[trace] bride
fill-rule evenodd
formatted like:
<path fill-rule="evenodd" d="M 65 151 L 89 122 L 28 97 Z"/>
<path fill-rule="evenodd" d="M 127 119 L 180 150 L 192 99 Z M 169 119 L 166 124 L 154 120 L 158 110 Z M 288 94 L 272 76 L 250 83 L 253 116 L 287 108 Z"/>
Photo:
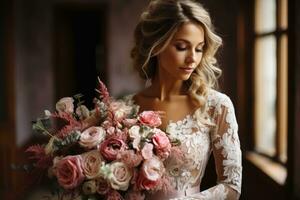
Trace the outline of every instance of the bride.
<path fill-rule="evenodd" d="M 181 142 L 180 148 L 184 153 L 183 159 L 179 160 L 171 155 L 165 162 L 166 172 L 172 181 L 173 192 L 166 193 L 160 192 L 147 194 L 146 199 L 157 200 L 174 199 L 178 200 L 197 199 L 238 199 L 241 192 L 241 185 L 242 173 L 240 144 L 237 131 L 238 127 L 235 116 L 234 108 L 229 97 L 215 90 L 221 71 L 218 67 L 215 55 L 222 42 L 221 38 L 214 32 L 209 14 L 200 3 L 192 0 L 152 0 L 146 10 L 142 13 L 134 33 L 135 42 L 131 54 L 135 68 L 143 78 L 153 83 L 148 88 L 128 97 L 140 106 L 140 111 L 147 110 L 157 110 L 166 112 L 160 129 L 165 130 L 172 138 L 177 139 Z M 200 191 L 200 186 L 208 160 L 212 152 L 215 159 L 215 165 L 218 178 L 216 186 L 204 191 Z"/>

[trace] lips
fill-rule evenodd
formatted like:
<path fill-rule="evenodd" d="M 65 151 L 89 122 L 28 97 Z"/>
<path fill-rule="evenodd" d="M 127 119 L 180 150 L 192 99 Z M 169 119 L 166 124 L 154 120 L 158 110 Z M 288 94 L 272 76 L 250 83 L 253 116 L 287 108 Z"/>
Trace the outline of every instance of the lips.
<path fill-rule="evenodd" d="M 187 73 L 189 73 L 193 72 L 194 68 L 190 67 L 180 67 L 179 69 Z"/>

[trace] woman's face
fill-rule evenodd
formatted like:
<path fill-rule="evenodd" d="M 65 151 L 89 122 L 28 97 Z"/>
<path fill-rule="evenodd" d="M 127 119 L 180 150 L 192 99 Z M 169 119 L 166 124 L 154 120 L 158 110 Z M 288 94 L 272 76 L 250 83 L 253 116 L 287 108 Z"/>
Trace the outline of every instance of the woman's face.
<path fill-rule="evenodd" d="M 188 22 L 181 25 L 178 30 L 173 37 L 171 41 L 163 51 L 158 55 L 159 71 L 159 75 L 162 77 L 168 77 L 172 78 L 176 80 L 188 80 L 192 73 L 199 64 L 202 58 L 203 53 L 204 41 L 204 31 L 201 25 L 196 24 L 191 22 Z"/>

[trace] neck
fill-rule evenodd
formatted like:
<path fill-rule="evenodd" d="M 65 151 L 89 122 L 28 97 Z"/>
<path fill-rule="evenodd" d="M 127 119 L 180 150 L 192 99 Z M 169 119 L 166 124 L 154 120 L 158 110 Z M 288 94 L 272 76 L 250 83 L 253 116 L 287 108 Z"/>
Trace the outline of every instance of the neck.
<path fill-rule="evenodd" d="M 157 73 L 153 80 L 152 79 L 152 84 L 149 89 L 151 90 L 151 93 L 161 101 L 172 98 L 173 97 L 186 94 L 186 89 L 184 86 L 184 81 L 182 80 L 175 79 L 169 76 L 165 76 L 161 75 L 162 76 L 158 75 L 163 73 Z"/>

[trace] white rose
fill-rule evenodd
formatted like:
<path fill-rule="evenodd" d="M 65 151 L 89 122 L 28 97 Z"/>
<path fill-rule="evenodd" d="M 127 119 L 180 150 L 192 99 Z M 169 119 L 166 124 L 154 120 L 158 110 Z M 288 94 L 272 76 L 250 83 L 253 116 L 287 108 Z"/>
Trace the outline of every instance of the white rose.
<path fill-rule="evenodd" d="M 69 97 L 65 97 L 61 99 L 56 103 L 56 109 L 59 113 L 64 112 L 71 114 L 74 112 L 74 106 L 73 102 L 74 102 L 73 98 Z"/>
<path fill-rule="evenodd" d="M 84 147 L 91 149 L 91 148 L 95 147 L 105 139 L 106 132 L 105 131 L 102 127 L 98 127 L 92 126 L 94 127 L 91 127 L 82 132 L 82 135 L 81 133 L 79 144 Z"/>
<path fill-rule="evenodd" d="M 132 126 L 129 130 L 128 132 L 131 139 L 132 139 L 133 143 L 133 148 L 137 149 L 138 151 L 139 149 L 139 145 L 141 140 L 141 136 L 139 132 L 140 131 L 140 127 L 135 125 L 136 126 Z"/>
<path fill-rule="evenodd" d="M 108 181 L 113 189 L 118 190 L 126 191 L 128 189 L 130 182 L 131 179 L 133 175 L 133 173 L 132 169 L 131 169 L 123 163 L 121 162 L 119 162 L 115 161 L 117 162 L 112 162 L 110 165 L 110 169 L 111 173 L 108 176 Z"/>
<path fill-rule="evenodd" d="M 116 118 L 119 119 L 126 117 L 130 113 L 132 109 L 131 107 L 126 105 L 124 101 L 115 101 L 110 104 L 110 107 L 112 111 L 113 111 Z"/>

